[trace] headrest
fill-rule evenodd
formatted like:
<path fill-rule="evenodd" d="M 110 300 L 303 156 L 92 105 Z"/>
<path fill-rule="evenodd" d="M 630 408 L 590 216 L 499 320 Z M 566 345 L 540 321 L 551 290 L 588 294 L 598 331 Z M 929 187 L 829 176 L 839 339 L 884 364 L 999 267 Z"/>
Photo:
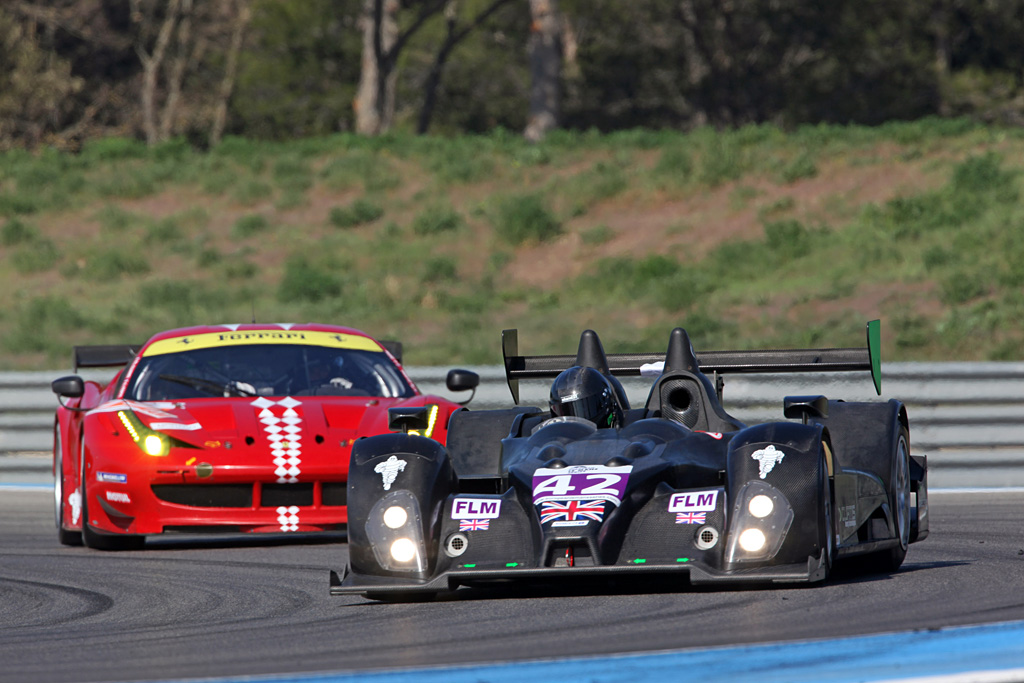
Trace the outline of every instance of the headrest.
<path fill-rule="evenodd" d="M 610 372 L 607 358 L 600 340 L 596 332 L 592 330 L 588 329 L 581 334 L 575 365 L 594 368 L 598 370 L 606 376 L 610 376 Z"/>
<path fill-rule="evenodd" d="M 669 344 L 666 354 L 665 365 L 663 372 L 667 373 L 673 371 L 685 371 L 693 373 L 699 372 L 699 366 L 691 343 L 687 333 L 683 328 L 677 327 L 671 332 Z"/>

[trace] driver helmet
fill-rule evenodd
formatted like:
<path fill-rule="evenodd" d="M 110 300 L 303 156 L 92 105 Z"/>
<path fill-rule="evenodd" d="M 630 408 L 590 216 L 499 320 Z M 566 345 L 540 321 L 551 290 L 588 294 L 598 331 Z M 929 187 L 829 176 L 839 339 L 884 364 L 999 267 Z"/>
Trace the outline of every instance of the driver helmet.
<path fill-rule="evenodd" d="M 584 418 L 593 422 L 600 428 L 621 425 L 622 419 L 621 411 L 616 401 L 613 388 L 608 380 L 600 371 L 589 367 L 573 366 L 560 373 L 552 383 L 549 404 L 552 415 L 556 417 L 566 417 L 570 416 Z"/>

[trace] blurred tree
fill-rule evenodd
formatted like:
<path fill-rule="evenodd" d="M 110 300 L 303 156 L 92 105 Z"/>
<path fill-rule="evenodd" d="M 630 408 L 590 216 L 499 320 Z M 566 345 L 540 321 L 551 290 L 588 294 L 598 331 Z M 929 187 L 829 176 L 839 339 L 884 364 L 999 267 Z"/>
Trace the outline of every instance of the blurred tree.
<path fill-rule="evenodd" d="M 465 25 L 460 25 L 458 16 L 459 4 L 456 0 L 449 0 L 444 8 L 445 36 L 437 50 L 424 85 L 423 103 L 421 107 L 417 125 L 417 132 L 422 135 L 428 131 L 436 106 L 439 88 L 444 69 L 455 47 L 495 13 L 499 9 L 513 0 L 493 0 L 477 14 L 469 19 Z"/>
<path fill-rule="evenodd" d="M 360 35 L 357 25 L 363 6 L 350 0 L 254 0 L 247 40 L 239 57 L 238 82 L 229 106 L 230 118 L 226 131 L 234 134 L 266 139 L 283 139 L 327 134 L 340 130 L 352 130 L 354 126 L 353 100 L 360 72 Z"/>
<path fill-rule="evenodd" d="M 529 0 L 531 23 L 528 47 L 530 72 L 530 93 L 527 125 L 524 134 L 527 139 L 534 142 L 541 140 L 550 131 L 558 126 L 561 109 L 562 90 L 561 83 L 564 45 L 563 41 L 564 27 L 557 0 Z"/>
<path fill-rule="evenodd" d="M 81 89 L 82 81 L 71 74 L 71 67 L 68 62 L 41 48 L 35 34 L 36 23 L 22 20 L 0 9 L 0 149 L 21 146 L 31 147 L 44 142 L 52 143 L 55 136 L 61 129 L 69 97 Z"/>

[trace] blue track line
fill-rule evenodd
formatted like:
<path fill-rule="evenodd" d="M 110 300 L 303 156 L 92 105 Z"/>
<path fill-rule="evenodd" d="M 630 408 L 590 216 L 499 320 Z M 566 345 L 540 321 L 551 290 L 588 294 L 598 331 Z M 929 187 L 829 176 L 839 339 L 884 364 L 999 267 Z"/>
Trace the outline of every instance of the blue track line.
<path fill-rule="evenodd" d="M 741 683 L 850 683 L 909 680 L 1010 682 L 1024 680 L 1024 621 L 887 634 L 837 639 L 614 656 L 438 668 L 353 673 L 349 672 L 188 680 L 228 682 L 257 681 L 268 683 L 518 683 L 522 681 L 544 681 L 600 683 L 649 683 L 695 679 Z"/>

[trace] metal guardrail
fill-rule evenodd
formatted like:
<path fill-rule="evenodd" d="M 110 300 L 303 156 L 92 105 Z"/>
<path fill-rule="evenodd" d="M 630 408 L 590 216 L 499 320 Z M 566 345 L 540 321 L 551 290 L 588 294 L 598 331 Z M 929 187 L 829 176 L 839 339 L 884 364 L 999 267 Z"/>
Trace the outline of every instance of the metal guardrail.
<path fill-rule="evenodd" d="M 883 365 L 883 396 L 877 397 L 867 373 L 813 373 L 730 375 L 726 377 L 722 403 L 728 412 L 747 424 L 782 418 L 782 400 L 785 395 L 818 394 L 852 401 L 900 399 L 907 405 L 911 423 L 912 451 L 928 454 L 932 484 L 948 482 L 964 485 L 1024 485 L 1024 363 L 1004 362 L 973 363 L 891 363 Z M 65 372 L 0 372 L 0 458 L 21 453 L 51 450 L 53 415 L 57 402 L 48 383 Z M 512 406 L 502 367 L 497 366 L 468 367 L 481 375 L 481 385 L 469 407 L 476 410 Z M 406 367 L 422 391 L 458 400 L 466 398 L 447 391 L 444 384 L 447 367 Z M 520 390 L 522 404 L 545 406 L 549 381 L 522 381 Z M 623 382 L 632 405 L 644 405 L 652 379 L 630 378 Z M 87 376 L 106 381 L 112 374 L 108 371 Z"/>

